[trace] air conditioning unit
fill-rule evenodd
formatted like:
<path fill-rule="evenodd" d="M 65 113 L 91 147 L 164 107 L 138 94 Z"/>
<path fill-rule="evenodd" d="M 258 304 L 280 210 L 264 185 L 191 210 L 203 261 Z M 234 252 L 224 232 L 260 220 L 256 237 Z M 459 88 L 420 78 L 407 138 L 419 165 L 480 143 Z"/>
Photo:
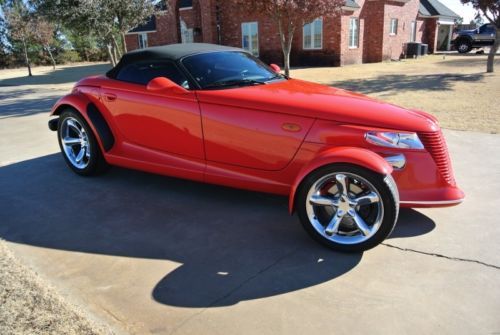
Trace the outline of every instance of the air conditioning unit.
<path fill-rule="evenodd" d="M 422 43 L 410 42 L 406 44 L 406 57 L 409 58 L 416 58 L 422 55 L 422 51 L 421 44 Z"/>
<path fill-rule="evenodd" d="M 421 50 L 421 55 L 424 56 L 428 54 L 428 44 L 420 44 Z"/>

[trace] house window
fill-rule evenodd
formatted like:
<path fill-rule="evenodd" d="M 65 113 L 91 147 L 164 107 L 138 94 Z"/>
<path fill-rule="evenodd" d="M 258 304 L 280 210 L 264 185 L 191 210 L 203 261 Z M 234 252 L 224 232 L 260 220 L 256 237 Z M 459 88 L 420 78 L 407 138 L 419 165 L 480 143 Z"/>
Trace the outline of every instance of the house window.
<path fill-rule="evenodd" d="M 410 30 L 410 42 L 416 42 L 417 28 L 416 21 L 411 21 Z"/>
<path fill-rule="evenodd" d="M 184 43 L 193 43 L 194 41 L 194 37 L 193 28 L 188 28 L 184 20 L 180 19 L 181 33 L 181 42 Z"/>
<path fill-rule="evenodd" d="M 304 25 L 303 28 L 303 49 L 322 49 L 323 29 L 323 18 L 318 18 L 312 22 Z"/>
<path fill-rule="evenodd" d="M 349 48 L 358 48 L 359 44 L 359 19 L 357 18 L 350 18 L 349 29 Z"/>
<path fill-rule="evenodd" d="M 397 35 L 398 25 L 398 19 L 394 19 L 393 17 L 390 22 L 390 35 Z"/>
<path fill-rule="evenodd" d="M 258 27 L 258 22 L 246 22 L 242 24 L 242 48 L 250 52 L 255 56 L 259 56 L 259 50 Z"/>
<path fill-rule="evenodd" d="M 142 33 L 138 34 L 138 44 L 140 49 L 147 48 L 148 46 L 148 40 L 147 33 Z"/>
<path fill-rule="evenodd" d="M 181 10 L 192 9 L 193 4 L 191 3 L 194 1 L 190 0 L 180 0 L 179 3 L 179 9 Z"/>

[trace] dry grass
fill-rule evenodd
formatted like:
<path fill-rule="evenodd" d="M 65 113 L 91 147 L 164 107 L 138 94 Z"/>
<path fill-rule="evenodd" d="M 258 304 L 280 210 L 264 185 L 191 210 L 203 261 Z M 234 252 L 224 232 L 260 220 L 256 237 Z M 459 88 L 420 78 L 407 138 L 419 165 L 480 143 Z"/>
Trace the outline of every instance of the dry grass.
<path fill-rule="evenodd" d="M 51 288 L 35 274 L 17 261 L 6 247 L 0 240 L 0 334 L 4 335 L 27 334 L 110 334 L 111 331 L 96 326 L 86 317 L 84 313 L 66 302 Z"/>
<path fill-rule="evenodd" d="M 469 130 L 492 133 L 500 133 L 500 56 L 497 56 L 496 67 L 496 73 L 492 74 L 485 73 L 486 65 L 486 55 L 470 55 L 465 56 L 453 55 L 434 55 L 415 60 L 409 60 L 398 62 L 356 65 L 339 68 L 316 68 L 294 69 L 291 74 L 293 77 L 317 82 L 363 93 L 404 107 L 424 110 L 437 116 L 444 128 L 463 130 Z"/>

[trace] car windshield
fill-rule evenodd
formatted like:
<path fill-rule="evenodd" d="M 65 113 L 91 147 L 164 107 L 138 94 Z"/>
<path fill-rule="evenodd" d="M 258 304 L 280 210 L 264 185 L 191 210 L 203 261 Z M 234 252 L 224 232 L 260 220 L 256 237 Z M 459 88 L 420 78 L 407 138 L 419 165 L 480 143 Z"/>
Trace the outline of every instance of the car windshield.
<path fill-rule="evenodd" d="M 214 52 L 189 56 L 183 59 L 182 63 L 201 87 L 203 89 L 218 89 L 236 87 L 250 85 L 260 85 L 268 83 L 272 81 L 284 79 L 284 76 L 276 73 L 261 61 L 249 54 L 242 52 Z"/>

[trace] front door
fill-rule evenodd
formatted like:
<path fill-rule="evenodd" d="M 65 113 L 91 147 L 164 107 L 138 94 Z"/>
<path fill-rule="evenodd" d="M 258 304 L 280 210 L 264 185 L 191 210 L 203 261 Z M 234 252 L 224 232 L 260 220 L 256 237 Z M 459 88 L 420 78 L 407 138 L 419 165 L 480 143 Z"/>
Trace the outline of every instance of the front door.
<path fill-rule="evenodd" d="M 181 96 L 164 93 L 154 93 L 147 90 L 146 86 L 149 81 L 156 77 L 166 77 L 183 86 L 188 87 L 187 81 L 172 62 L 157 62 L 138 63 L 127 66 L 118 73 L 116 80 L 110 80 L 108 85 L 101 87 L 101 95 L 106 106 L 112 115 L 117 127 L 125 141 L 148 149 L 200 159 L 204 159 L 203 142 L 199 106 L 195 95 L 192 91 Z"/>

